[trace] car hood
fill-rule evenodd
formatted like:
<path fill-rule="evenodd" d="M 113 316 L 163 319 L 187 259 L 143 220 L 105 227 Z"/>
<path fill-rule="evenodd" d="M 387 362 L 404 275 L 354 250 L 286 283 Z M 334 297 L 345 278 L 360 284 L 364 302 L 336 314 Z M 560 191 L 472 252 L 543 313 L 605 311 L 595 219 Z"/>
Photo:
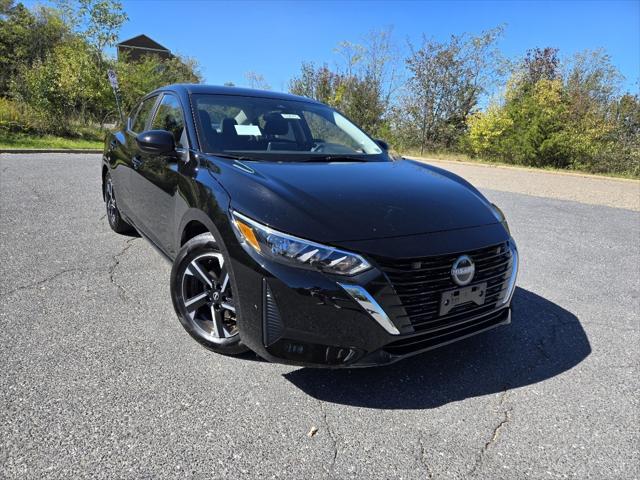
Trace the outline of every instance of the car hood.
<path fill-rule="evenodd" d="M 342 241 L 375 239 L 428 233 L 494 224 L 499 220 L 489 202 L 468 182 L 445 170 L 407 159 L 384 162 L 337 162 L 333 163 L 263 162 L 243 162 L 213 157 L 210 172 L 230 194 L 232 208 L 275 229 L 308 239 L 335 244 Z"/>

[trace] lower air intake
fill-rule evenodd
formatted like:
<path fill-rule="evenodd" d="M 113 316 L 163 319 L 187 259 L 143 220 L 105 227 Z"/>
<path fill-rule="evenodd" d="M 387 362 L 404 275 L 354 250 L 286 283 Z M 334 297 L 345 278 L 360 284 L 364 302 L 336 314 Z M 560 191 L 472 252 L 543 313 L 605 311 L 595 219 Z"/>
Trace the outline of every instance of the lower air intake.
<path fill-rule="evenodd" d="M 283 332 L 283 328 L 279 311 L 272 293 L 266 279 L 263 279 L 263 339 L 265 347 L 273 344 L 282 337 Z"/>

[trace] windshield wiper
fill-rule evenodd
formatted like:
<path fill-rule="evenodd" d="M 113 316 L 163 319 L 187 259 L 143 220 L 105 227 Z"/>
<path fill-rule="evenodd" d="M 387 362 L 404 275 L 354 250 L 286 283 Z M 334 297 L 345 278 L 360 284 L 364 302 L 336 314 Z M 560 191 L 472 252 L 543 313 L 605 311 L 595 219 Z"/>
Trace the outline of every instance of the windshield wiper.
<path fill-rule="evenodd" d="M 358 162 L 368 162 L 369 160 L 360 156 L 338 155 L 325 155 L 323 156 L 319 156 L 305 159 L 304 162 L 351 162 L 349 161 Z"/>
<path fill-rule="evenodd" d="M 343 155 L 337 154 L 339 155 L 320 155 L 309 157 L 302 157 L 296 160 L 290 159 L 286 161 L 314 162 L 368 162 L 369 160 L 360 156 L 355 156 Z M 221 158 L 231 159 L 241 161 L 258 161 L 259 158 L 229 153 L 209 153 L 209 155 L 215 156 Z M 282 161 L 283 159 L 279 159 L 277 154 L 272 154 L 274 159 Z"/>
<path fill-rule="evenodd" d="M 210 153 L 210 155 L 218 157 L 243 161 L 252 161 L 256 159 L 254 158 L 245 156 L 226 153 Z"/>

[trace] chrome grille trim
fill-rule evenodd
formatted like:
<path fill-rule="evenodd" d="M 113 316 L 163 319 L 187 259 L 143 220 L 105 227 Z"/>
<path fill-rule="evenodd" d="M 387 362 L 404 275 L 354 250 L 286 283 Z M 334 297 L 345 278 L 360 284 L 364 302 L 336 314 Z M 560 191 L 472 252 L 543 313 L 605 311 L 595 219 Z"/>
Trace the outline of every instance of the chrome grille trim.
<path fill-rule="evenodd" d="M 393 335 L 399 335 L 400 332 L 387 315 L 384 310 L 368 292 L 367 290 L 360 286 L 356 285 L 339 283 L 338 284 L 382 327 L 389 333 Z"/>
<path fill-rule="evenodd" d="M 395 291 L 396 299 L 395 304 L 399 304 L 407 311 L 403 318 L 408 318 L 416 333 L 442 327 L 481 315 L 485 315 L 502 307 L 509 302 L 515 288 L 515 280 L 518 260 L 517 251 L 512 240 L 480 249 L 437 256 L 403 259 L 375 258 L 376 262 Z M 484 305 L 466 304 L 455 307 L 447 315 L 439 316 L 439 301 L 443 292 L 459 288 L 453 281 L 450 273 L 453 263 L 461 255 L 467 255 L 475 262 L 476 273 L 469 285 L 487 282 L 486 300 Z"/>

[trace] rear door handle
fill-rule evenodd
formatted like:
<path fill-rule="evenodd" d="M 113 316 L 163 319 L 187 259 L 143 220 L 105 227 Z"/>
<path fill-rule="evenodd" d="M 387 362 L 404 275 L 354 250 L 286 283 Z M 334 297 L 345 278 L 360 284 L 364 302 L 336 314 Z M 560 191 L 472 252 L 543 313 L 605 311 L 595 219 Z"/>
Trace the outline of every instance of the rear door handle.
<path fill-rule="evenodd" d="M 144 162 L 140 156 L 138 155 L 136 155 L 132 157 L 132 162 L 133 168 L 137 170 L 138 169 L 142 166 Z"/>

